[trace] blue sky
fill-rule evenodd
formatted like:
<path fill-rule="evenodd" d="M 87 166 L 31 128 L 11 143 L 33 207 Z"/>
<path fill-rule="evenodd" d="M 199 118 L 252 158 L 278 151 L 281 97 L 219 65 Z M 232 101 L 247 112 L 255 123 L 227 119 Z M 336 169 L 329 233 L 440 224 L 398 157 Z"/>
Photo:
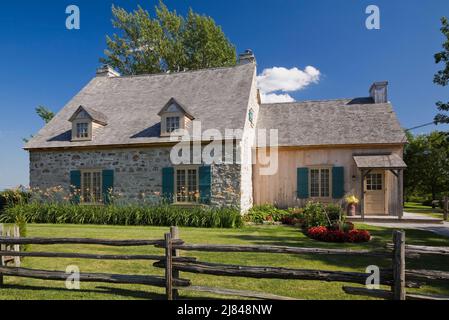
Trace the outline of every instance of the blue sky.
<path fill-rule="evenodd" d="M 433 75 L 438 69 L 433 60 L 433 54 L 440 50 L 443 38 L 439 30 L 441 15 L 449 16 L 449 0 L 420 1 L 416 0 L 314 0 L 250 0 L 246 1 L 222 0 L 165 0 L 168 7 L 184 14 L 190 6 L 196 11 L 213 17 L 240 52 L 250 47 L 256 55 L 259 70 L 275 67 L 296 68 L 303 70 L 308 65 L 320 70 L 320 81 L 295 92 L 288 92 L 296 100 L 327 99 L 366 96 L 371 82 L 379 80 L 390 80 L 389 96 L 404 128 L 408 128 L 431 121 L 436 112 L 434 102 L 449 99 L 449 90 L 432 84 Z M 24 1 L 2 1 L 0 9 L 0 106 L 2 113 L 0 120 L 0 189 L 28 183 L 28 154 L 22 150 L 22 138 L 38 131 L 43 124 L 33 111 L 37 105 L 45 105 L 58 112 L 94 75 L 105 46 L 105 35 L 113 33 L 110 20 L 112 3 L 131 10 L 139 4 L 152 11 L 157 1 L 116 0 Z M 372 3 L 380 7 L 381 13 L 381 30 L 367 30 L 365 26 L 365 8 Z M 66 7 L 72 4 L 78 5 L 81 12 L 81 29 L 69 31 L 65 27 Z M 433 130 L 432 126 L 417 132 Z"/>

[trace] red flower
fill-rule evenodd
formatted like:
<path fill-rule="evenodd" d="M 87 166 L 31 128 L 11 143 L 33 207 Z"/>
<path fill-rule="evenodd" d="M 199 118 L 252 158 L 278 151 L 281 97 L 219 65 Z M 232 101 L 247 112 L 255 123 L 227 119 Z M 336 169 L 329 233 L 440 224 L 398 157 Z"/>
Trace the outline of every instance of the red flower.
<path fill-rule="evenodd" d="M 348 242 L 354 243 L 361 242 L 367 242 L 370 240 L 371 236 L 369 232 L 365 230 L 352 230 L 346 233 L 342 231 L 338 230 L 331 230 L 323 226 L 318 227 L 313 227 L 308 229 L 307 234 L 311 238 L 319 241 L 330 242 L 335 242 L 339 243 Z"/>

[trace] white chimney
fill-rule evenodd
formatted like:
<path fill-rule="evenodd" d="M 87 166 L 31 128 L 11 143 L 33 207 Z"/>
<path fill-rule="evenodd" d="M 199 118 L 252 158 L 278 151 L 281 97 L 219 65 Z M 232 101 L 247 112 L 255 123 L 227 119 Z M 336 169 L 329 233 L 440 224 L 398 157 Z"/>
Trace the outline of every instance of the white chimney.
<path fill-rule="evenodd" d="M 243 52 L 245 53 L 239 54 L 238 63 L 240 65 L 246 64 L 249 63 L 255 63 L 256 61 L 255 57 L 252 50 L 248 49 Z"/>
<path fill-rule="evenodd" d="M 388 103 L 388 83 L 387 81 L 383 81 L 381 82 L 377 82 L 373 83 L 370 89 L 370 95 L 373 99 L 375 103 Z"/>
<path fill-rule="evenodd" d="M 103 65 L 103 66 L 97 69 L 96 73 L 97 77 L 111 77 L 109 78 L 116 77 L 120 77 L 120 73 L 119 73 L 113 69 L 113 68 L 108 65 Z"/>

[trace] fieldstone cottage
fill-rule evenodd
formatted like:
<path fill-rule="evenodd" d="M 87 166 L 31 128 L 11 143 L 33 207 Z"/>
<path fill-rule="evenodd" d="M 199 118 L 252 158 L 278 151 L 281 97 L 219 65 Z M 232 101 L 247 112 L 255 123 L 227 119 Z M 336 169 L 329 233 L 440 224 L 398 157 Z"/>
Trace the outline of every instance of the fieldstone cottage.
<path fill-rule="evenodd" d="M 120 193 L 125 200 L 136 201 L 149 194 L 159 194 L 173 205 L 236 206 L 243 212 L 255 205 L 268 203 L 283 207 L 301 206 L 310 200 L 329 202 L 339 201 L 348 193 L 353 193 L 361 199 L 360 213 L 364 215 L 400 215 L 402 211 L 402 178 L 405 165 L 402 158 L 406 137 L 387 98 L 387 82 L 375 82 L 369 90 L 370 96 L 362 98 L 271 104 L 262 104 L 256 83 L 256 62 L 252 52 L 248 51 L 241 55 L 237 66 L 167 74 L 122 76 L 107 66 L 100 68 L 95 76 L 24 148 L 30 152 L 30 187 L 39 189 L 60 186 L 67 190 L 75 188 L 80 190 L 81 195 L 77 200 L 83 203 L 107 203 L 109 191 Z M 191 143 L 198 142 L 202 151 L 211 143 L 211 136 L 193 133 L 196 122 L 200 122 L 202 132 L 213 130 L 221 135 L 220 146 L 231 142 L 233 162 L 214 161 L 214 163 L 194 162 L 175 164 L 171 161 L 170 153 L 179 141 L 174 141 L 173 136 L 182 131 L 192 133 Z M 254 160 L 266 149 L 257 147 L 255 136 L 258 129 L 278 129 L 277 153 L 278 170 L 268 175 L 262 173 L 265 164 Z M 230 129 L 241 132 L 238 137 L 226 135 Z"/>

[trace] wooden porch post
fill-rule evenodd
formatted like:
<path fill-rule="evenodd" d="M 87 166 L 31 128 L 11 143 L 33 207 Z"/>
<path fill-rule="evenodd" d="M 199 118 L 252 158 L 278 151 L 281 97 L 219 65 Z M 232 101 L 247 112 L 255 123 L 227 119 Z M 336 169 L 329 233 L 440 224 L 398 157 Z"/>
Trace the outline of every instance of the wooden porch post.
<path fill-rule="evenodd" d="M 398 184 L 398 200 L 397 211 L 398 209 L 397 215 L 399 219 L 402 219 L 403 217 L 403 170 L 398 170 L 397 180 Z"/>
<path fill-rule="evenodd" d="M 365 213 L 364 198 L 364 187 L 365 171 L 362 169 L 360 170 L 361 174 L 361 196 L 360 205 L 361 215 L 362 221 L 365 217 Z"/>

